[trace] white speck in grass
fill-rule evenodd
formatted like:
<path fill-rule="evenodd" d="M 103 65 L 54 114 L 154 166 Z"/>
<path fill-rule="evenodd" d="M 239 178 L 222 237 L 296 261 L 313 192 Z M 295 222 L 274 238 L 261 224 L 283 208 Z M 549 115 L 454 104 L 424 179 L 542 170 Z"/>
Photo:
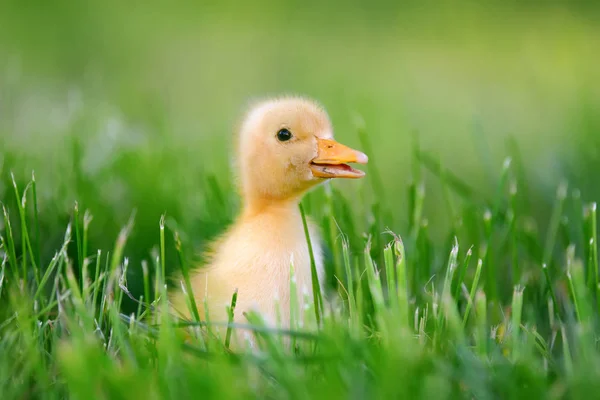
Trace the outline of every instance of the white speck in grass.
<path fill-rule="evenodd" d="M 509 157 L 508 157 L 504 160 L 503 165 L 503 170 L 505 170 L 509 169 L 512 161 L 513 160 Z"/>
<path fill-rule="evenodd" d="M 90 224 L 93 219 L 93 217 L 89 211 L 90 210 L 86 210 L 84 214 L 84 228 L 88 228 Z"/>
<path fill-rule="evenodd" d="M 591 238 L 589 243 L 591 247 L 592 246 L 594 245 L 594 238 Z"/>
<path fill-rule="evenodd" d="M 557 191 L 557 197 L 559 200 L 563 200 L 565 199 L 567 195 L 567 191 L 568 187 L 566 183 L 564 182 L 563 182 L 558 186 Z"/>
<path fill-rule="evenodd" d="M 597 203 L 595 202 L 594 201 L 591 205 L 591 207 L 590 207 L 592 212 L 596 212 L 597 207 Z"/>
<path fill-rule="evenodd" d="M 512 180 L 509 187 L 509 192 L 511 196 L 515 196 L 517 194 L 518 190 L 518 184 L 516 180 Z"/>
<path fill-rule="evenodd" d="M 514 291 L 517 294 L 522 294 L 524 292 L 525 288 L 525 286 L 519 284 L 515 286 Z"/>
<path fill-rule="evenodd" d="M 17 185 L 13 171 L 11 170 L 10 174 L 11 176 L 12 183 L 15 190 L 17 189 Z"/>
<path fill-rule="evenodd" d="M 291 280 L 291 282 L 295 284 L 297 281 L 297 280 L 295 275 L 292 275 Z"/>
<path fill-rule="evenodd" d="M 417 331 L 418 331 L 419 319 L 419 308 L 418 305 L 415 309 L 414 318 L 414 322 L 413 320 L 414 326 L 414 330 Z"/>
<path fill-rule="evenodd" d="M 488 222 L 491 221 L 492 217 L 492 214 L 490 210 L 488 209 L 486 209 L 483 216 L 484 220 L 484 221 Z"/>
<path fill-rule="evenodd" d="M 459 247 L 458 242 L 456 236 L 455 238 L 455 242 L 451 250 L 451 255 L 452 257 L 456 257 L 458 255 Z"/>
<path fill-rule="evenodd" d="M 499 328 L 499 325 L 491 328 L 490 335 L 491 339 L 495 340 L 497 336 L 497 332 Z"/>

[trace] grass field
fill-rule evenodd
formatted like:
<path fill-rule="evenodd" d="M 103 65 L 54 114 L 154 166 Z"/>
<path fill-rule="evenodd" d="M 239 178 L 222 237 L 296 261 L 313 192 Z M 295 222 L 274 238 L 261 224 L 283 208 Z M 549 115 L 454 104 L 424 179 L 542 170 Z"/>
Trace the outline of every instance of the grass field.
<path fill-rule="evenodd" d="M 59 398 L 479 398 L 591 398 L 600 384 L 598 340 L 600 301 L 597 234 L 600 157 L 600 30 L 597 6 L 584 4 L 547 7 L 438 3 L 395 5 L 376 0 L 368 7 L 353 1 L 343 7 L 262 0 L 247 6 L 149 2 L 147 12 L 116 2 L 25 6 L 9 1 L 0 8 L 0 277 L 0 391 L 2 399 Z M 258 316 L 250 316 L 250 327 L 260 339 L 259 351 L 229 351 L 233 327 L 225 321 L 177 321 L 150 311 L 166 309 L 165 285 L 174 272 L 198 265 L 198 252 L 234 219 L 240 205 L 231 181 L 229 156 L 231 132 L 242 108 L 250 98 L 285 92 L 303 93 L 322 102 L 331 114 L 337 139 L 369 154 L 367 177 L 359 182 L 331 182 L 304 197 L 302 209 L 320 225 L 327 250 L 328 285 L 335 305 L 294 310 L 291 331 L 265 328 Z"/>

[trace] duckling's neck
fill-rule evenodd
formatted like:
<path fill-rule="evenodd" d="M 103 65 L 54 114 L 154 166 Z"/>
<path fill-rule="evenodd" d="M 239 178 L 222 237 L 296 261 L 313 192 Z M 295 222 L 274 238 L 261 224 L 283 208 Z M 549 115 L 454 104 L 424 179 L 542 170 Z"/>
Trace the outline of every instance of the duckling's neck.
<path fill-rule="evenodd" d="M 244 204 L 241 218 L 244 220 L 248 220 L 260 215 L 270 214 L 274 214 L 283 216 L 287 215 L 294 216 L 299 213 L 298 208 L 300 197 L 279 198 L 259 197 L 247 198 Z"/>

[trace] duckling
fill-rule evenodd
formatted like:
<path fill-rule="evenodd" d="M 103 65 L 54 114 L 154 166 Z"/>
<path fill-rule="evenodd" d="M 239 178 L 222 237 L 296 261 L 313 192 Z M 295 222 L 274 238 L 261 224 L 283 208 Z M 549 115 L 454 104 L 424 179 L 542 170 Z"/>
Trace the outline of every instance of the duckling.
<path fill-rule="evenodd" d="M 351 167 L 347 163 L 367 164 L 368 157 L 363 153 L 345 146 L 334 140 L 331 122 L 324 108 L 312 100 L 298 97 L 287 97 L 263 101 L 250 108 L 242 122 L 236 140 L 235 163 L 242 202 L 242 209 L 235 223 L 210 246 L 207 265 L 190 276 L 194 298 L 201 316 L 204 316 L 203 304 L 205 298 L 211 320 L 225 322 L 228 318 L 226 309 L 236 288 L 238 292 L 234 316 L 234 322 L 245 324 L 244 311 L 258 311 L 269 325 L 274 325 L 279 314 L 282 326 L 288 326 L 290 305 L 290 264 L 294 266 L 297 287 L 312 297 L 311 266 L 309 250 L 298 205 L 303 194 L 318 185 L 332 178 L 361 179 L 366 173 Z M 323 260 L 318 231 L 311 221 L 307 224 L 320 283 L 324 282 Z M 179 291 L 170 295 L 172 307 L 179 313 L 189 318 L 184 292 Z"/>

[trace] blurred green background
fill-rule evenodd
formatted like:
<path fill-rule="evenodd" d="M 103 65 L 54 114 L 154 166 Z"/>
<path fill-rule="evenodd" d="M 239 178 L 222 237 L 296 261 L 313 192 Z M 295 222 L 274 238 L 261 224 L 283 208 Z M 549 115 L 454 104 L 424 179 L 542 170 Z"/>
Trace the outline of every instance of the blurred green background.
<path fill-rule="evenodd" d="M 135 269 L 158 241 L 158 220 L 163 212 L 178 222 L 186 243 L 197 249 L 234 217 L 237 201 L 230 181 L 229 150 L 232 130 L 249 99 L 285 93 L 298 93 L 318 99 L 330 113 L 339 140 L 360 149 L 357 126 L 364 122 L 372 150 L 369 157 L 379 170 L 385 187 L 384 208 L 392 211 L 384 224 L 403 235 L 406 224 L 406 189 L 411 179 L 411 151 L 416 136 L 422 149 L 437 155 L 444 165 L 483 194 L 492 193 L 504 159 L 515 151 L 514 141 L 524 165 L 531 198 L 543 228 L 559 182 L 565 178 L 581 190 L 584 199 L 600 199 L 600 9 L 597 2 L 355 1 L 338 2 L 257 0 L 250 2 L 224 1 L 5 1 L 0 7 L 0 200 L 16 212 L 9 172 L 13 171 L 22 190 L 34 169 L 38 183 L 43 254 L 49 258 L 57 249 L 76 201 L 94 215 L 90 249 L 110 247 L 133 209 L 137 209 L 136 226 L 128 251 Z M 439 188 L 432 184 L 428 189 L 426 214 L 434 233 L 448 224 Z M 360 192 L 373 197 L 369 178 L 359 182 L 335 182 L 335 186 L 354 200 L 356 214 L 369 218 Z"/>

